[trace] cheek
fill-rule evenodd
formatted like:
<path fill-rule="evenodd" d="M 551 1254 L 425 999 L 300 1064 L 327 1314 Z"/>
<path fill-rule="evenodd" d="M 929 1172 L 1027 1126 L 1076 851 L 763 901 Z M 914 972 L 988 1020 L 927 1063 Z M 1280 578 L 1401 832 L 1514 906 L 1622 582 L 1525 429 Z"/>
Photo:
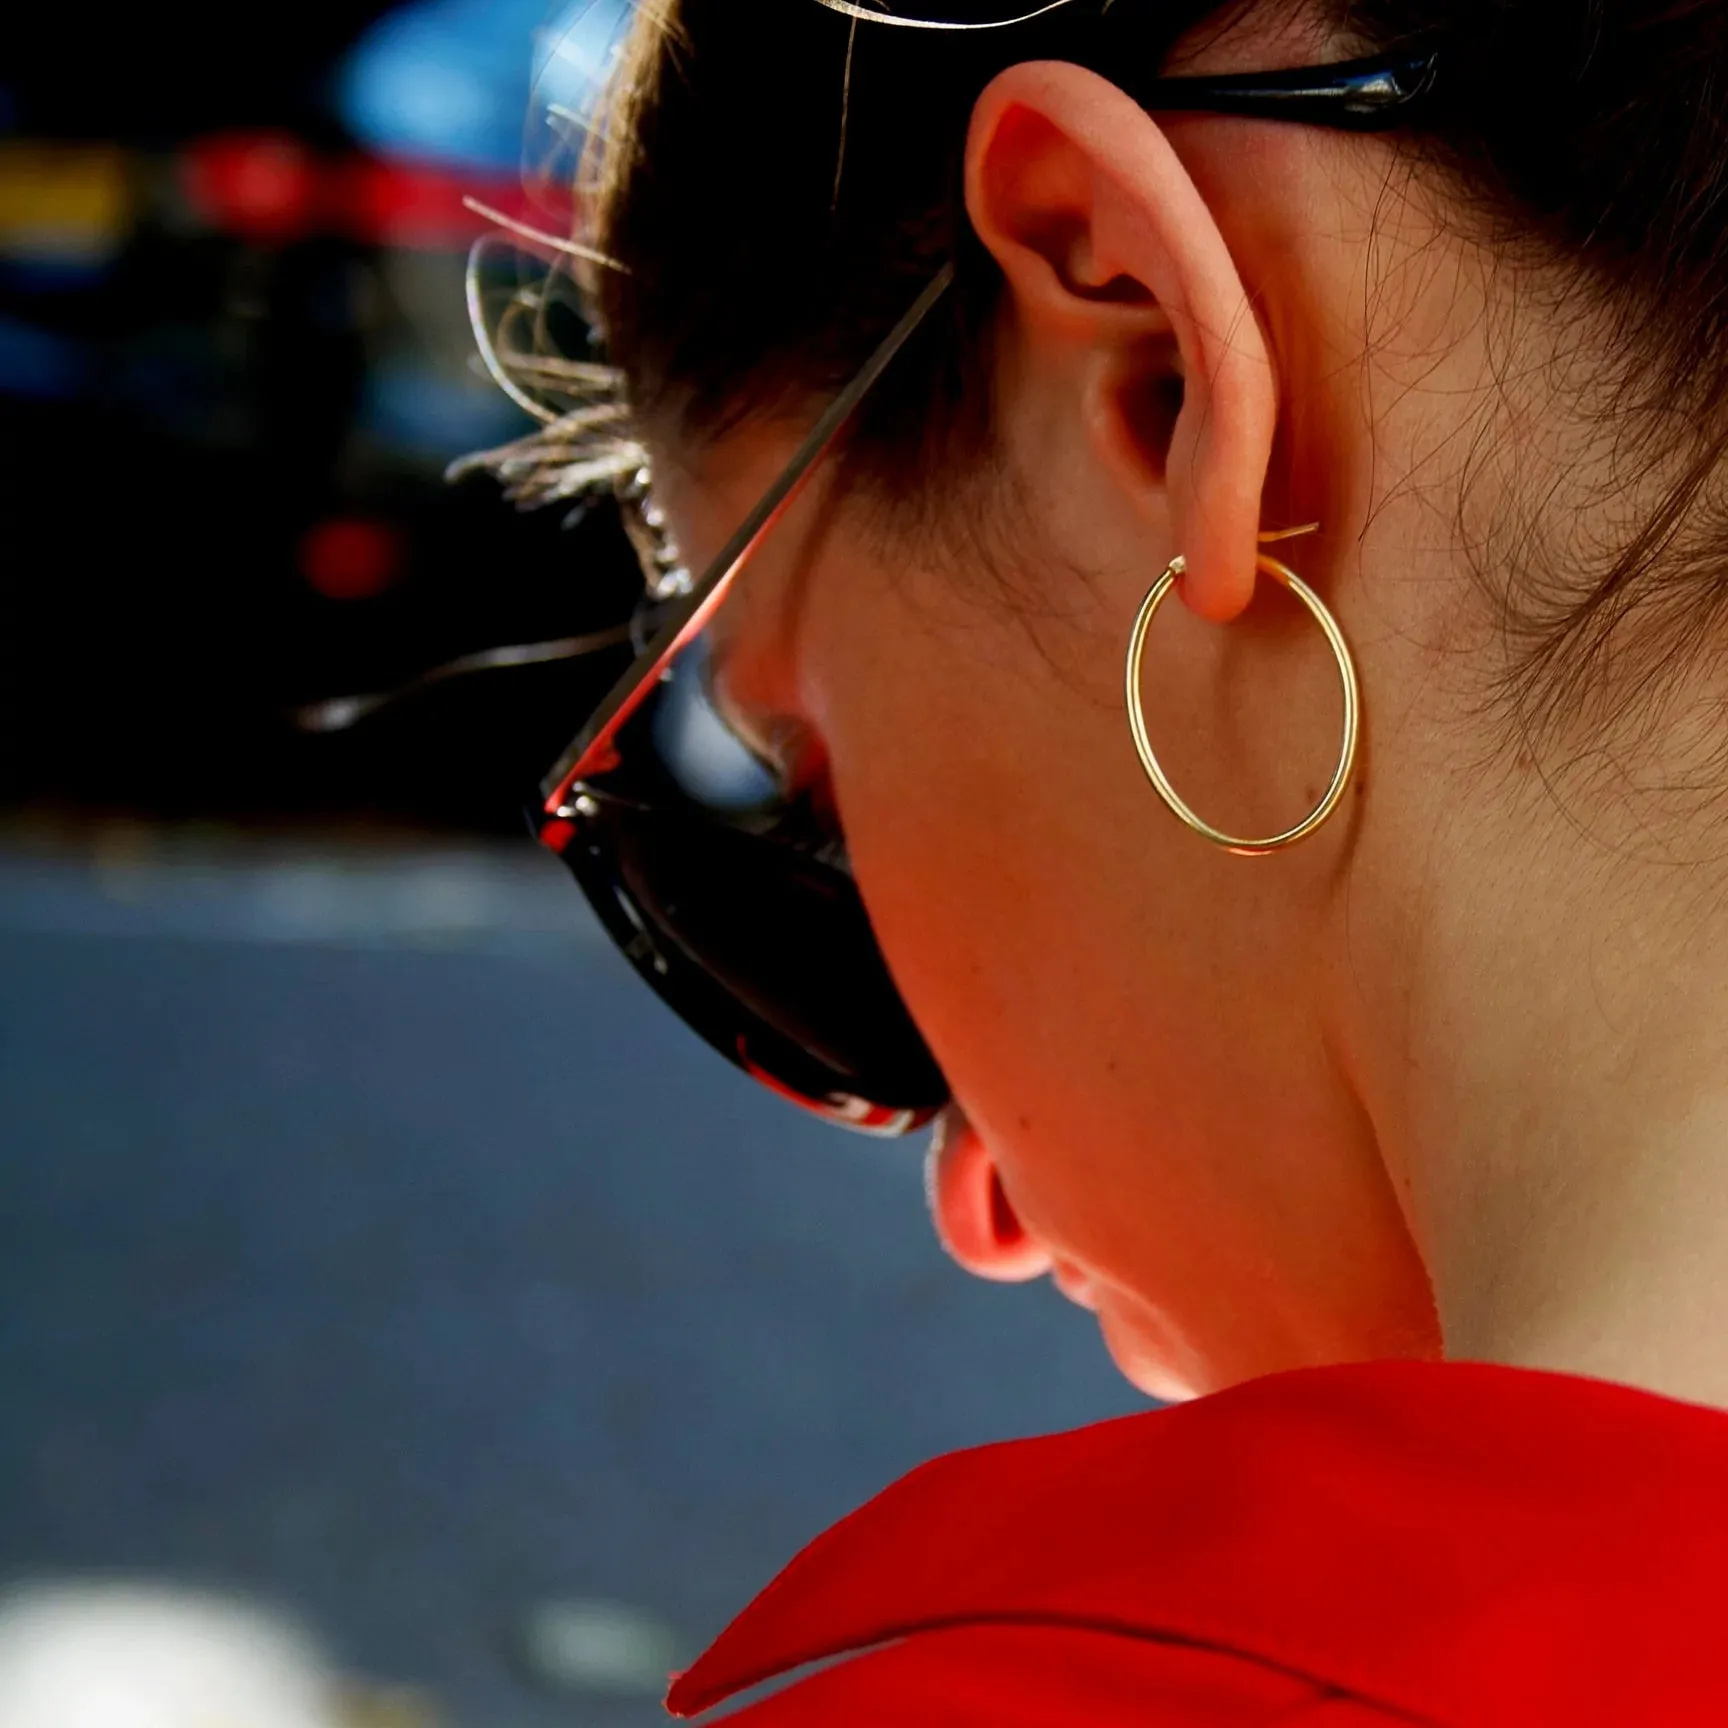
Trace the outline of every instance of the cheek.
<path fill-rule="evenodd" d="M 1061 765 L 1059 752 L 1027 722 L 1026 708 L 1036 704 L 1008 643 L 979 631 L 960 639 L 914 616 L 878 637 L 862 628 L 850 630 L 836 652 L 822 658 L 818 721 L 828 749 L 838 798 L 867 898 L 897 967 L 942 1020 L 941 1003 L 958 987 L 974 1013 L 995 1021 L 1007 1005 L 1002 993 L 1033 952 L 1051 949 L 1050 911 L 1073 904 L 1064 890 L 1068 861 L 1041 808 L 1058 766 L 1085 774 L 1084 759 Z"/>
<path fill-rule="evenodd" d="M 1114 695 L 1115 667 L 1076 672 L 1057 667 L 1020 622 L 978 611 L 956 620 L 953 605 L 897 603 L 892 593 L 870 608 L 855 601 L 811 635 L 806 661 L 815 688 L 808 703 L 822 731 L 861 886 L 890 964 L 959 1095 L 1010 1176 L 1029 1223 L 1055 1242 L 1096 1236 L 1092 1220 L 1075 1214 L 1096 1201 L 1109 1161 L 1133 1139 L 1134 1073 L 1146 1070 L 1144 1040 L 1161 1041 L 1145 1014 L 1180 938 L 1150 886 L 1159 839 Z"/>

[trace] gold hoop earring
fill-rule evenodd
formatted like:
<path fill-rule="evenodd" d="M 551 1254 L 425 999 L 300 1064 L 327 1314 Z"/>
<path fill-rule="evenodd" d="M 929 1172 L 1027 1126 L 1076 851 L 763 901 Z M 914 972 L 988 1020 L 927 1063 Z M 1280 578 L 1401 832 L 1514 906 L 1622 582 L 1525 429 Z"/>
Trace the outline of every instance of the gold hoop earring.
<path fill-rule="evenodd" d="M 1357 674 L 1348 644 L 1335 618 L 1311 588 L 1283 564 L 1262 552 L 1256 559 L 1257 569 L 1275 578 L 1301 601 L 1322 629 L 1340 670 L 1344 701 L 1342 750 L 1332 780 L 1318 804 L 1295 826 L 1263 839 L 1229 835 L 1206 822 L 1177 793 L 1156 757 L 1149 741 L 1140 691 L 1143 654 L 1151 622 L 1186 567 L 1182 554 L 1174 557 L 1143 600 L 1130 637 L 1126 661 L 1126 696 L 1130 728 L 1141 765 L 1158 796 L 1187 827 L 1217 846 L 1237 855 L 1260 856 L 1286 848 L 1316 831 L 1336 810 L 1354 769 L 1359 736 L 1360 694 Z M 1261 542 L 1285 539 L 1314 531 L 1315 523 L 1304 527 L 1261 534 Z"/>

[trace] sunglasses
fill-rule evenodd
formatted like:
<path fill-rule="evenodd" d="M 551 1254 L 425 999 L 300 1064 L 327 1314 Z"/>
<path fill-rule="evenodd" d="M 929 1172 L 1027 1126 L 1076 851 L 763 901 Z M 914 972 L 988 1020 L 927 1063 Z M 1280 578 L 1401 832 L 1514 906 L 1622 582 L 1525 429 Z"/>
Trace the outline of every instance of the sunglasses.
<path fill-rule="evenodd" d="M 726 725 L 712 698 L 702 633 L 744 568 L 836 445 L 866 396 L 954 283 L 951 263 L 934 277 L 849 384 L 828 405 L 771 486 L 700 576 L 665 582 L 670 556 L 657 556 L 647 571 L 652 592 L 683 589 L 655 610 L 650 639 L 544 780 L 531 820 L 540 841 L 566 863 L 626 958 L 673 1011 L 729 1061 L 783 1097 L 837 1124 L 881 1135 L 904 1134 L 929 1121 L 949 1100 L 947 1083 L 891 978 L 851 872 L 838 826 L 806 797 L 792 796 Z M 1112 76 L 1143 108 L 1280 119 L 1354 132 L 1403 124 L 1434 89 L 1437 53 L 1414 51 L 1326 66 L 1253 74 L 1149 79 L 1137 89 Z M 1127 7 L 1107 7 L 1074 60 L 1121 63 Z M 908 22 L 871 12 L 873 23 Z"/>

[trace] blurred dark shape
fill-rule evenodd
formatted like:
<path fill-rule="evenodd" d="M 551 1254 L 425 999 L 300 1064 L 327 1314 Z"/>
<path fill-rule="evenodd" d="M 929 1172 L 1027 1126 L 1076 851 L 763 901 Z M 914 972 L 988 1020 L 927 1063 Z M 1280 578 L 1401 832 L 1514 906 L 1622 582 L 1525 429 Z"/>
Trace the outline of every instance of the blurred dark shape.
<path fill-rule="evenodd" d="M 515 216 L 526 209 L 518 165 L 540 0 L 424 0 L 391 13 L 359 3 L 272 18 L 267 40 L 182 15 L 36 8 L 17 23 L 0 137 L 0 445 L 7 481 L 8 576 L 0 595 L 0 803 L 196 816 L 386 820 L 518 832 L 518 807 L 629 648 L 592 660 L 540 661 L 478 679 L 424 681 L 412 700 L 339 737 L 296 728 L 294 711 L 319 697 L 393 689 L 442 662 L 505 645 L 584 636 L 620 624 L 641 588 L 634 562 L 607 509 L 566 530 L 559 513 L 519 515 L 484 477 L 447 487 L 442 472 L 454 456 L 519 435 L 529 422 L 475 366 L 461 283 L 467 246 L 486 226 L 465 197 Z M 388 85 L 419 130 L 391 135 L 359 95 Z"/>

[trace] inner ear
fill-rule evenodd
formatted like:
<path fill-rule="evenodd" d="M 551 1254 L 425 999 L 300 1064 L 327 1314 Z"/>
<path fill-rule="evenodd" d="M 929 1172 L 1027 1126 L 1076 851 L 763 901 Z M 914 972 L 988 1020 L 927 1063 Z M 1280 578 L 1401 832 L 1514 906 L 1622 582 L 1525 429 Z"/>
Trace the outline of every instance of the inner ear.
<path fill-rule="evenodd" d="M 1093 221 L 1068 211 L 1051 210 L 1028 217 L 1023 238 L 1049 261 L 1062 289 L 1079 299 L 1092 303 L 1128 307 L 1155 307 L 1155 298 L 1145 283 L 1129 271 L 1100 264 Z"/>
<path fill-rule="evenodd" d="M 1155 300 L 1144 284 L 1130 274 L 1120 273 L 1113 276 L 1100 287 L 1084 290 L 1095 301 L 1124 306 L 1152 306 Z"/>
<path fill-rule="evenodd" d="M 1185 400 L 1185 388 L 1173 351 L 1146 356 L 1146 363 L 1135 367 L 1114 385 L 1114 411 L 1132 448 L 1141 452 L 1157 483 L 1162 484 L 1165 478 L 1163 457 L 1167 456 Z"/>
<path fill-rule="evenodd" d="M 1175 340 L 1161 337 L 1129 345 L 1113 364 L 1097 369 L 1088 382 L 1088 415 L 1099 457 L 1138 493 L 1158 492 L 1167 489 L 1171 451 L 1187 396 Z"/>

